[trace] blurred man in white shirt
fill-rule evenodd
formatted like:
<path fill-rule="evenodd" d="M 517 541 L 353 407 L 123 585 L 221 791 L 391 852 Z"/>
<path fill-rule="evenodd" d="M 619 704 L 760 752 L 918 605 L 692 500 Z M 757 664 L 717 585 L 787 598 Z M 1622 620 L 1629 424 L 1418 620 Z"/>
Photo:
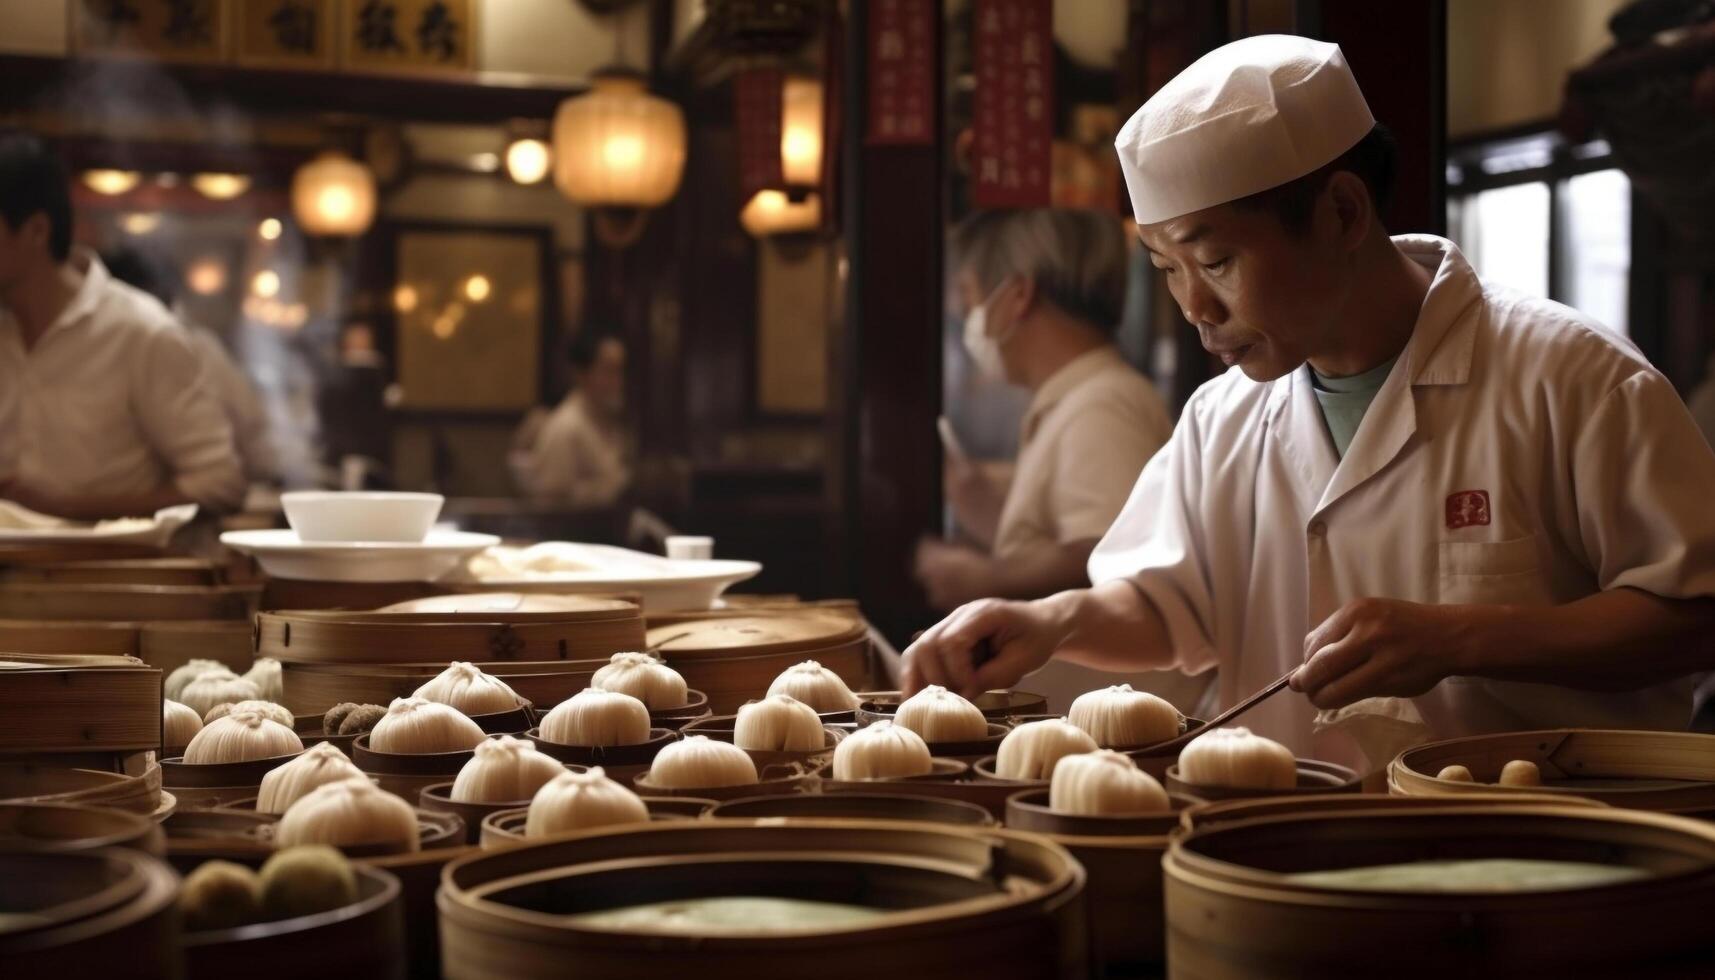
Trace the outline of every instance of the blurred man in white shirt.
<path fill-rule="evenodd" d="M 85 521 L 146 514 L 187 501 L 220 510 L 240 504 L 246 483 L 230 425 L 188 335 L 155 299 L 112 278 L 92 253 L 71 246 L 72 222 L 68 182 L 62 166 L 36 137 L 0 134 L 0 497 L 46 514 Z"/>
<path fill-rule="evenodd" d="M 624 416 L 625 372 L 625 344 L 616 336 L 587 326 L 574 342 L 570 354 L 573 383 L 571 391 L 552 412 L 527 419 L 516 438 L 512 463 L 515 477 L 525 495 L 537 503 L 578 509 L 612 506 L 632 484 L 631 447 Z"/>

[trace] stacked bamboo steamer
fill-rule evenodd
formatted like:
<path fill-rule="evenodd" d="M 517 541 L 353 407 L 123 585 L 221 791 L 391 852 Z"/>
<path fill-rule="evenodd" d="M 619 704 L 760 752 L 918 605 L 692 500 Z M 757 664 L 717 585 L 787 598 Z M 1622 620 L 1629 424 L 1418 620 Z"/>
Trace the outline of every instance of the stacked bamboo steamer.
<path fill-rule="evenodd" d="M 733 713 L 746 702 L 761 696 L 775 677 L 791 666 L 810 659 L 837 673 L 854 691 L 869 687 L 871 662 L 867 629 L 861 620 L 837 611 L 819 610 L 691 619 L 652 620 L 646 644 L 686 679 L 687 685 L 708 695 L 710 710 L 717 715 Z"/>
<path fill-rule="evenodd" d="M 286 611 L 262 614 L 257 620 L 256 653 L 282 661 L 285 705 L 296 714 L 318 714 L 340 702 L 381 703 L 409 694 L 455 660 L 471 662 L 506 682 L 543 711 L 581 690 L 612 653 L 643 648 L 644 632 L 640 609 L 633 603 L 617 599 L 556 597 L 562 607 L 553 611 L 418 612 L 414 611 L 345 612 L 326 610 Z"/>
<path fill-rule="evenodd" d="M 645 964 L 651 975 L 738 978 L 801 972 L 827 978 L 975 975 L 999 980 L 1086 977 L 1082 922 L 1083 870 L 1062 848 L 1025 835 L 911 823 L 811 820 L 759 824 L 749 821 L 655 822 L 580 832 L 525 846 L 483 852 L 455 861 L 444 872 L 439 899 L 444 975 L 450 977 L 630 978 Z M 854 924 L 783 933 L 755 927 L 723 934 L 620 930 L 569 918 L 579 912 L 629 904 L 642 894 L 662 901 L 729 896 L 788 896 L 805 894 L 880 914 Z"/>
<path fill-rule="evenodd" d="M 9 977 L 81 977 L 120 976 L 164 980 L 179 977 L 178 918 L 175 906 L 178 878 L 160 859 L 130 849 L 114 848 L 62 852 L 11 848 L 0 844 L 0 908 L 20 917 L 18 924 L 0 931 L 0 971 Z"/>
<path fill-rule="evenodd" d="M 171 803 L 161 792 L 161 771 L 152 753 L 161 745 L 161 671 L 133 657 L 101 655 L 56 655 L 0 653 L 0 800 L 15 802 L 72 803 L 107 806 L 153 815 Z"/>
<path fill-rule="evenodd" d="M 1314 813 L 1234 814 L 1173 839 L 1165 860 L 1169 977 L 1209 979 L 1348 975 L 1365 971 L 1412 978 L 1549 976 L 1575 978 L 1707 976 L 1715 945 L 1707 911 L 1715 897 L 1715 828 L 1696 820 L 1608 808 L 1448 802 L 1425 808 L 1353 808 Z M 1531 858 L 1622 866 L 1648 872 L 1636 880 L 1534 891 L 1499 892 L 1444 885 L 1445 891 L 1375 890 L 1295 878 L 1297 873 L 1438 859 Z"/>

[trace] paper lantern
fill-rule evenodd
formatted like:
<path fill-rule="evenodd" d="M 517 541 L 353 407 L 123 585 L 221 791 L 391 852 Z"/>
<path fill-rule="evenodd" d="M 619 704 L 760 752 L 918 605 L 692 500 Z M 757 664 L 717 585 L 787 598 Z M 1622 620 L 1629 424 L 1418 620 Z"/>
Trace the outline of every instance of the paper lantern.
<path fill-rule="evenodd" d="M 624 73 L 598 74 L 589 93 L 566 100 L 558 108 L 553 125 L 553 162 L 555 184 L 567 198 L 583 206 L 602 208 L 654 208 L 668 201 L 677 190 L 685 166 L 686 134 L 683 113 L 677 105 L 648 93 L 641 79 Z"/>
<path fill-rule="evenodd" d="M 821 215 L 819 196 L 810 193 L 802 202 L 792 202 L 784 192 L 770 189 L 756 193 L 742 210 L 740 216 L 741 224 L 749 234 L 756 237 L 811 232 L 820 227 Z"/>
<path fill-rule="evenodd" d="M 360 236 L 372 223 L 376 208 L 376 187 L 373 174 L 367 166 L 336 151 L 330 151 L 303 165 L 294 176 L 292 184 L 292 205 L 299 226 L 308 234 L 335 237 Z"/>
<path fill-rule="evenodd" d="M 783 84 L 781 131 L 782 175 L 789 186 L 814 187 L 820 185 L 823 151 L 823 90 L 821 82 L 816 78 L 790 75 Z"/>

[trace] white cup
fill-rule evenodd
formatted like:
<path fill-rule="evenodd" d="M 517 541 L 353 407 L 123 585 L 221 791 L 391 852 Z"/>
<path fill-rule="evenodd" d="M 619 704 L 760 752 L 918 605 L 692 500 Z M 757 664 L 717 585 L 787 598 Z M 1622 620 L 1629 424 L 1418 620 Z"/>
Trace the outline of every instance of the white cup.
<path fill-rule="evenodd" d="M 713 537 L 701 536 L 669 536 L 666 540 L 666 554 L 669 559 L 680 560 L 712 560 L 714 543 Z"/>

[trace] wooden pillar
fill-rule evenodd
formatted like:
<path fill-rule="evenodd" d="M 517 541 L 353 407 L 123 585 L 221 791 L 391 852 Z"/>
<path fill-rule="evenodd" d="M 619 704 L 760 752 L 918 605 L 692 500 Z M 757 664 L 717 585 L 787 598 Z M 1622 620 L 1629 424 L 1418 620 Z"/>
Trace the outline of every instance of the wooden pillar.
<path fill-rule="evenodd" d="M 829 557 L 849 577 L 846 583 L 872 621 L 897 642 L 935 621 L 912 577 L 913 552 L 920 537 L 936 533 L 941 521 L 941 451 L 934 423 L 942 408 L 942 269 L 944 120 L 937 101 L 933 146 L 866 145 L 867 4 L 852 3 L 845 28 L 846 78 L 843 107 L 841 241 L 846 272 L 844 312 L 831 343 L 828 472 Z M 935 92 L 942 92 L 944 26 L 937 16 L 933 29 Z"/>
<path fill-rule="evenodd" d="M 1391 130 L 1399 143 L 1399 165 L 1393 205 L 1385 220 L 1390 233 L 1446 234 L 1445 140 L 1446 44 L 1446 0 L 1414 0 L 1398 3 L 1377 3 L 1372 0 L 1296 0 L 1298 33 L 1339 44 L 1354 72 L 1375 118 Z"/>

